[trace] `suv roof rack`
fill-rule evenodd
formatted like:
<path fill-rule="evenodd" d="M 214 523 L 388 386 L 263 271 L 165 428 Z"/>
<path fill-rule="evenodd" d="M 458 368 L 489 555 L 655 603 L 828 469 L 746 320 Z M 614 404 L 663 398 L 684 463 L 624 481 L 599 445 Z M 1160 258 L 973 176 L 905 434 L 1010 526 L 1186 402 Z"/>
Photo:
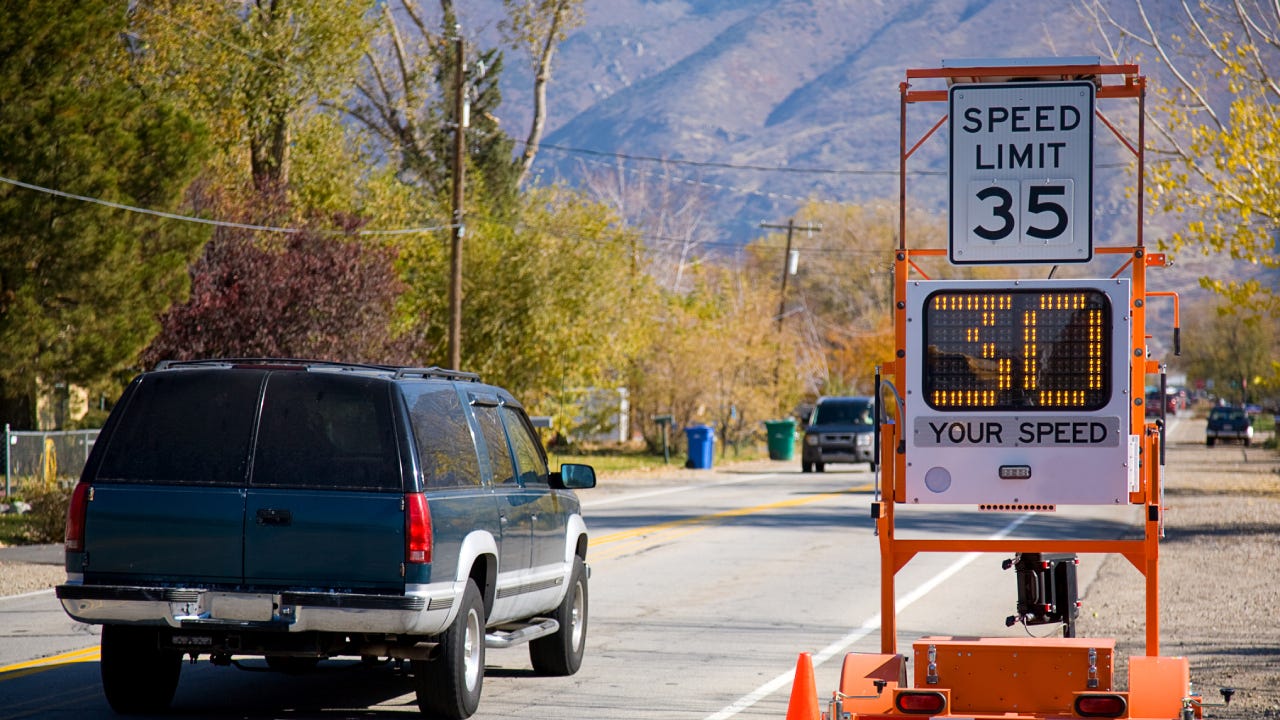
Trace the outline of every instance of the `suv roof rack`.
<path fill-rule="evenodd" d="M 395 370 L 395 379 L 411 376 L 419 376 L 425 378 L 438 378 L 476 382 L 480 382 L 480 377 L 478 373 L 454 370 L 434 366 L 430 367 L 402 367 Z"/>
<path fill-rule="evenodd" d="M 268 367 L 294 367 L 321 366 L 339 368 L 347 368 L 393 372 L 397 370 L 395 366 L 350 362 L 293 358 L 270 358 L 253 357 L 249 358 L 213 358 L 181 361 L 175 360 L 163 360 L 156 365 L 155 370 L 159 371 L 181 366 L 222 365 L 252 365 Z"/>

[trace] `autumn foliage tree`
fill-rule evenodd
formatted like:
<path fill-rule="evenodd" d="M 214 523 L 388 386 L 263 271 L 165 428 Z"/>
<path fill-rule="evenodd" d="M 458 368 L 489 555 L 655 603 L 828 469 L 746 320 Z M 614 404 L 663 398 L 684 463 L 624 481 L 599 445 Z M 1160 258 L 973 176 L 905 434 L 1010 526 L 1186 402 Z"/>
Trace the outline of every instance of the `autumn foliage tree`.
<path fill-rule="evenodd" d="M 389 332 L 397 298 L 403 288 L 395 270 L 396 253 L 390 248 L 354 234 L 359 224 L 347 219 L 344 232 L 312 228 L 282 234 L 232 227 L 220 227 L 191 268 L 191 296 L 187 303 L 173 307 L 161 317 L 162 330 L 141 358 L 146 367 L 165 359 L 181 360 L 211 357 L 288 357 L 372 362 L 406 362 L 409 342 L 392 340 Z"/>
<path fill-rule="evenodd" d="M 1280 223 L 1280 24 L 1280 4 L 1239 1 L 1178 3 L 1178 8 L 1145 0 L 1133 0 L 1133 17 L 1120 18 L 1109 2 L 1090 0 L 1082 5 L 1095 22 L 1109 54 L 1117 60 L 1135 52 L 1158 61 L 1168 82 L 1155 90 L 1157 100 L 1148 114 L 1153 160 L 1148 159 L 1148 193 L 1160 209 L 1177 219 L 1182 226 L 1166 242 L 1172 249 L 1190 248 L 1256 264 L 1273 271 L 1280 269 L 1276 228 Z M 1200 283 L 1224 296 L 1234 307 L 1249 307 L 1280 319 L 1280 295 L 1275 287 L 1257 278 L 1206 276 Z"/>

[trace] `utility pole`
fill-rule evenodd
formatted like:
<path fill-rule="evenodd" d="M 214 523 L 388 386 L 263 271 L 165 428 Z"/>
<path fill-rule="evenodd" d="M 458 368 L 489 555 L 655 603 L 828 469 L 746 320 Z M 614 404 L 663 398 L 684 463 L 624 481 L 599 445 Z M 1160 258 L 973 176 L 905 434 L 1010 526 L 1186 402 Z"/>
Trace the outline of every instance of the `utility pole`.
<path fill-rule="evenodd" d="M 449 296 L 449 327 L 448 340 L 449 368 L 456 370 L 461 370 L 462 263 L 462 246 L 464 234 L 465 131 L 467 123 L 466 90 L 466 66 L 464 41 L 459 30 L 455 28 L 458 33 L 456 40 L 454 115 L 455 127 L 453 167 L 452 227 Z"/>
<path fill-rule="evenodd" d="M 760 223 L 760 228 L 773 229 L 787 229 L 786 247 L 783 258 L 783 266 L 781 279 L 780 300 L 777 321 L 778 330 L 781 332 L 785 310 L 785 299 L 788 276 L 794 272 L 791 259 L 792 255 L 793 234 L 796 229 L 794 218 L 789 218 L 786 225 Z M 815 225 L 811 223 L 807 223 L 802 229 L 811 233 L 822 229 L 821 225 Z"/>

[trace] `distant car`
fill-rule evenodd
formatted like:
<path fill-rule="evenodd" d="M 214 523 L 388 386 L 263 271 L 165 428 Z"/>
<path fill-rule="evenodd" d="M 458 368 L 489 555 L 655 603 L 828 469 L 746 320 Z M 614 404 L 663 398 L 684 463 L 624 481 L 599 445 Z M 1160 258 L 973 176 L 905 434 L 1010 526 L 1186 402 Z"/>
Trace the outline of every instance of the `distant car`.
<path fill-rule="evenodd" d="M 873 424 L 874 412 L 873 398 L 867 397 L 833 397 L 819 398 L 805 429 L 802 450 L 802 471 L 807 473 L 812 471 L 823 472 L 828 463 L 868 463 L 874 472 L 875 468 L 873 448 L 874 428 Z"/>
<path fill-rule="evenodd" d="M 1242 442 L 1245 447 L 1250 446 L 1254 431 L 1250 418 L 1244 408 L 1220 406 L 1212 409 L 1208 418 L 1206 433 L 1206 444 L 1211 447 L 1219 440 L 1237 440 Z"/>
<path fill-rule="evenodd" d="M 1179 396 L 1174 392 L 1166 393 L 1162 404 L 1161 399 L 1161 395 L 1159 391 L 1153 391 L 1147 393 L 1146 400 L 1146 412 L 1147 416 L 1156 417 L 1160 416 L 1162 412 L 1169 415 L 1177 415 L 1179 404 Z"/>

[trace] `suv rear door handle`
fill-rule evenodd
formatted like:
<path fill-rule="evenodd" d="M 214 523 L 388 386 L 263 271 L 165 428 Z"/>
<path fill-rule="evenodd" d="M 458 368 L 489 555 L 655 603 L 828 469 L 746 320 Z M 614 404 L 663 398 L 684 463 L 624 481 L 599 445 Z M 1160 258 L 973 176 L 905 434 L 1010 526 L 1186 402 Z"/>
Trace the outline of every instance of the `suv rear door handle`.
<path fill-rule="evenodd" d="M 286 509 L 266 508 L 259 508 L 256 513 L 258 525 L 289 526 L 292 522 L 292 512 Z"/>

